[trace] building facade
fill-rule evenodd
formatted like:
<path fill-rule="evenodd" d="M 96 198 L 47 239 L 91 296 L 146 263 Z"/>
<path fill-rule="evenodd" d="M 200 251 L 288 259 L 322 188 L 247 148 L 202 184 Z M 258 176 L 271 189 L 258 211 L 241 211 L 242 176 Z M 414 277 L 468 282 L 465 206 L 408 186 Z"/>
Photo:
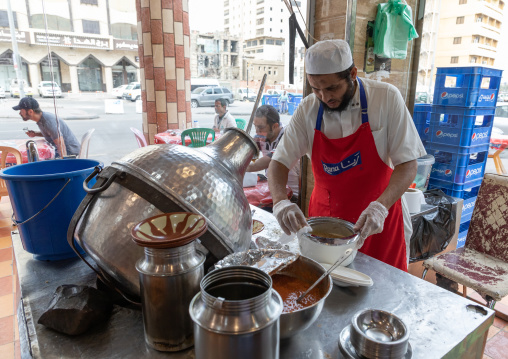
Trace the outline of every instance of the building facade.
<path fill-rule="evenodd" d="M 49 81 L 53 79 L 59 84 L 64 92 L 84 92 L 111 91 L 113 87 L 139 80 L 139 68 L 136 11 L 135 1 L 118 0 L 45 0 L 43 4 L 40 0 L 27 0 L 11 3 L 21 64 L 22 75 L 34 89 L 40 81 Z M 7 1 L 3 0 L 0 4 L 0 85 L 9 91 L 11 79 L 16 77 L 12 57 L 13 51 L 7 13 Z"/>

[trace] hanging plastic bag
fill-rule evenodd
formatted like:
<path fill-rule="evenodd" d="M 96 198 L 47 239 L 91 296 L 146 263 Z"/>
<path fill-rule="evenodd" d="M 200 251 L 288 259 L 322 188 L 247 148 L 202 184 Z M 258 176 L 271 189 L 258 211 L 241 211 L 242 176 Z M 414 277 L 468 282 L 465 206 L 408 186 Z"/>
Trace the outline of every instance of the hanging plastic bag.
<path fill-rule="evenodd" d="M 407 43 L 413 39 L 418 37 L 418 35 L 412 21 L 412 16 L 411 7 L 402 0 L 389 0 L 389 3 L 378 4 L 378 10 L 375 22 L 374 33 L 374 53 L 380 57 L 400 59 L 405 59 L 407 55 Z"/>
<path fill-rule="evenodd" d="M 453 211 L 453 198 L 448 196 L 439 189 L 432 189 L 425 192 L 426 203 L 437 206 L 437 210 L 428 214 L 416 217 L 412 219 L 412 223 L 413 231 L 410 242 L 410 263 L 427 259 L 445 250 L 453 237 L 455 233 L 456 223 L 455 213 Z"/>

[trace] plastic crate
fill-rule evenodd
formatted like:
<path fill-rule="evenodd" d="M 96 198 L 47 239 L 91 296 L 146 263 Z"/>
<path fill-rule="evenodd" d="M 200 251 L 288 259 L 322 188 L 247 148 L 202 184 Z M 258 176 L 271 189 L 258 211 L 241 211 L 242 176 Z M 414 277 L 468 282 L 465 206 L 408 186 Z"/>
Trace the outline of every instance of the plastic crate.
<path fill-rule="evenodd" d="M 437 68 L 433 104 L 438 105 L 473 107 L 495 107 L 499 90 L 503 71 L 484 67 L 475 66 L 473 67 L 459 67 Z"/>
<path fill-rule="evenodd" d="M 467 222 L 460 224 L 458 237 L 457 242 L 457 247 L 455 248 L 460 248 L 464 246 L 466 241 L 468 231 L 470 223 L 470 221 L 467 221 Z"/>
<path fill-rule="evenodd" d="M 430 121 L 430 142 L 464 147 L 471 146 L 476 146 L 489 143 L 495 114 L 495 108 L 489 109 L 452 107 L 438 106 L 433 106 Z"/>
<path fill-rule="evenodd" d="M 424 145 L 427 151 L 437 150 L 442 151 L 463 155 L 469 155 L 475 153 L 483 152 L 489 150 L 489 144 L 485 144 L 477 146 L 460 146 L 448 145 L 436 143 L 430 141 L 426 141 Z"/>
<path fill-rule="evenodd" d="M 413 115 L 413 120 L 418 133 L 422 141 L 426 141 L 430 139 L 429 135 L 430 131 L 430 125 L 431 105 L 425 104 L 415 104 Z"/>
<path fill-rule="evenodd" d="M 488 156 L 488 151 L 485 151 L 471 154 L 461 155 L 449 152 L 431 150 L 427 152 L 435 157 L 435 163 L 432 168 L 430 178 L 440 180 L 449 181 L 460 184 L 483 178 L 484 173 Z"/>
<path fill-rule="evenodd" d="M 436 188 L 441 189 L 450 196 L 462 198 L 464 191 L 472 189 L 472 188 L 480 186 L 483 180 L 483 178 L 476 179 L 462 184 L 457 184 L 449 181 L 439 180 L 435 179 L 431 177 L 429 181 L 429 189 Z"/>
<path fill-rule="evenodd" d="M 466 220 L 470 220 L 473 211 L 480 187 L 478 186 L 471 188 L 467 190 L 459 191 L 454 191 L 444 188 L 440 187 L 436 187 L 435 184 L 429 184 L 429 188 L 438 188 L 442 190 L 446 194 L 450 196 L 463 199 L 462 216 L 461 223 L 463 223 L 465 218 L 470 217 Z"/>

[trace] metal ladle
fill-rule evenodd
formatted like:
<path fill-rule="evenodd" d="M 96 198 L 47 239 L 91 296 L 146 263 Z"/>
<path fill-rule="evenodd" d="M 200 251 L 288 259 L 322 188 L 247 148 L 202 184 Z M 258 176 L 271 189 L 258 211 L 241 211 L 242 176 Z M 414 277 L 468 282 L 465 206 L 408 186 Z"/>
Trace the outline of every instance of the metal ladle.
<path fill-rule="evenodd" d="M 358 245 L 359 241 L 357 241 L 354 246 L 353 248 L 350 248 L 345 251 L 342 257 L 339 258 L 327 271 L 308 288 L 303 294 L 299 296 L 296 302 L 299 302 L 316 286 L 326 277 L 341 264 L 349 257 L 353 251 L 354 250 L 358 248 Z"/>

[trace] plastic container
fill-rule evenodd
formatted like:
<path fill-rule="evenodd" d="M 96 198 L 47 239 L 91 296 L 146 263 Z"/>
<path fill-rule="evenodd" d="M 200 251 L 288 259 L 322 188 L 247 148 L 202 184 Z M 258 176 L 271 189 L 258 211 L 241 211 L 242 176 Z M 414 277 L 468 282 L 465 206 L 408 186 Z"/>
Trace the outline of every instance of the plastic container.
<path fill-rule="evenodd" d="M 415 179 L 413 183 L 415 184 L 415 188 L 421 190 L 422 192 L 426 190 L 429 182 L 429 179 L 432 167 L 435 162 L 434 156 L 429 154 L 417 159 L 418 168 L 417 169 L 417 173 Z"/>
<path fill-rule="evenodd" d="M 438 143 L 457 146 L 476 146 L 489 143 L 496 108 L 486 109 L 467 108 L 438 106 L 433 106 L 430 121 L 430 141 L 434 143 Z"/>
<path fill-rule="evenodd" d="M 87 176 L 92 173 L 96 166 L 103 166 L 99 161 L 87 159 L 67 159 L 36 162 L 9 167 L 0 172 L 0 176 L 6 183 L 16 222 L 27 222 L 18 226 L 21 239 L 24 249 L 28 252 L 33 254 L 35 259 L 42 260 L 58 260 L 77 256 L 67 241 L 67 232 L 72 216 L 86 194 L 83 188 L 83 183 Z M 46 206 L 47 208 L 31 220 L 27 221 Z M 95 183 L 95 179 L 90 182 L 90 187 Z M 56 196 L 61 189 L 60 195 Z"/>
<path fill-rule="evenodd" d="M 470 223 L 470 221 L 468 221 L 466 222 L 461 224 L 459 228 L 459 232 L 457 242 L 457 247 L 455 248 L 460 248 L 464 247 L 466 240 L 469 227 Z"/>
<path fill-rule="evenodd" d="M 434 165 L 430 174 L 430 178 L 439 180 L 450 181 L 459 184 L 463 184 L 475 180 L 483 178 L 484 173 L 488 156 L 488 151 L 470 154 L 462 155 L 444 151 L 440 151 L 430 150 L 429 153 L 433 155 L 436 162 Z"/>
<path fill-rule="evenodd" d="M 436 105 L 458 106 L 469 107 L 495 107 L 499 90 L 503 71 L 479 66 L 471 67 L 450 67 L 437 69 L 433 102 Z"/>

